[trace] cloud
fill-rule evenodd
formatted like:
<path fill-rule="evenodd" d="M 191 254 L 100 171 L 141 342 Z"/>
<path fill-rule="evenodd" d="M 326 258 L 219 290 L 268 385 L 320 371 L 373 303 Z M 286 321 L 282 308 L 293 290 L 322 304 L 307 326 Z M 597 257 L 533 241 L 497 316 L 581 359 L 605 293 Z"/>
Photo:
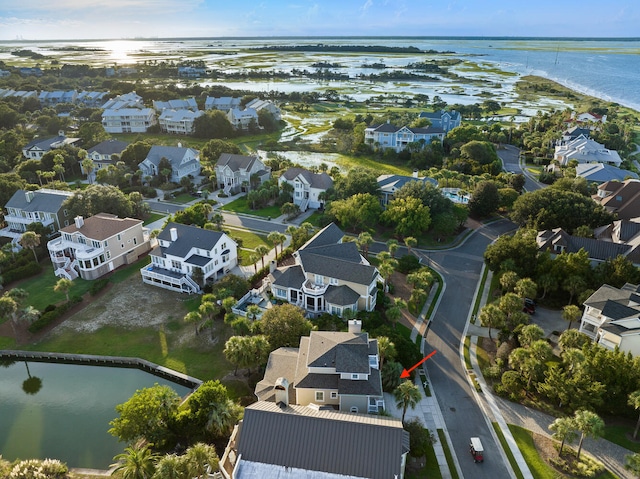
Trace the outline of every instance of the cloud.
<path fill-rule="evenodd" d="M 366 11 L 367 10 L 372 6 L 373 6 L 373 0 L 366 0 L 366 1 L 362 7 L 361 8 L 362 11 Z"/>
<path fill-rule="evenodd" d="M 202 4 L 204 0 L 181 0 L 179 3 L 174 0 L 24 0 L 13 3 L 11 10 L 14 15 L 23 12 L 27 13 L 36 11 L 42 14 L 67 10 L 72 10 L 76 12 L 90 11 L 96 14 L 95 10 L 100 10 L 100 13 L 117 10 L 128 11 L 145 11 L 153 13 L 172 11 L 181 11 L 190 10 L 195 8 Z"/>

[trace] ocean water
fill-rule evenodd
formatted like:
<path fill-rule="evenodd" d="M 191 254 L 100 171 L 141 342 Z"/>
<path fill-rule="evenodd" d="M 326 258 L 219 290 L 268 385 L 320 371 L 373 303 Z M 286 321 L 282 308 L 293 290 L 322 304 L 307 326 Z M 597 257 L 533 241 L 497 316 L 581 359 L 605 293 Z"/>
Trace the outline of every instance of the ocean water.
<path fill-rule="evenodd" d="M 282 54 L 257 53 L 255 49 L 265 45 L 316 44 L 414 46 L 423 50 L 435 50 L 439 52 L 452 52 L 450 56 L 494 66 L 504 71 L 516 73 L 516 77 L 506 77 L 488 73 L 470 74 L 466 71 L 463 76 L 485 79 L 487 87 L 460 86 L 447 82 L 389 82 L 389 86 L 372 86 L 374 93 L 352 81 L 341 82 L 277 81 L 234 82 L 231 87 L 266 91 L 273 89 L 289 91 L 319 90 L 338 86 L 359 101 L 373 94 L 392 92 L 407 94 L 424 93 L 441 96 L 447 102 L 471 103 L 484 100 L 482 93 L 491 90 L 503 102 L 515 98 L 512 86 L 521 75 L 537 75 L 554 80 L 579 92 L 621 104 L 640 111 L 640 39 L 518 38 L 424 37 L 363 37 L 295 38 L 271 37 L 261 38 L 145 39 L 30 42 L 26 41 L 0 42 L 0 61 L 16 60 L 10 51 L 22 48 L 34 50 L 62 63 L 68 62 L 110 65 L 119 64 L 130 64 L 147 60 L 202 60 L 211 68 L 234 70 L 253 67 L 270 68 L 286 71 L 294 68 L 307 67 L 313 61 L 339 61 L 350 76 L 363 72 L 362 63 L 381 60 L 393 67 L 424 59 L 424 56 L 363 54 L 335 55 L 329 52 Z M 545 106 L 563 108 L 562 104 L 550 104 Z"/>

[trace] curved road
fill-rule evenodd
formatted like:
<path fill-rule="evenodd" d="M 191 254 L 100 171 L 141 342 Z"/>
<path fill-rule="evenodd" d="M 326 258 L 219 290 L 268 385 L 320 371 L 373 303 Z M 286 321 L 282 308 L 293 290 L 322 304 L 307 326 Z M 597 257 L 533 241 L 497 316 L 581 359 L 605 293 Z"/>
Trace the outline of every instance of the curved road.
<path fill-rule="evenodd" d="M 442 251 L 418 252 L 426 264 L 429 260 L 434 263 L 446 282 L 446 288 L 427 334 L 425 354 L 435 349 L 439 352 L 426 363 L 431 383 L 437 397 L 453 447 L 464 476 L 468 478 L 507 478 L 512 476 L 500 453 L 500 446 L 494 442 L 494 437 L 483 412 L 475 399 L 467 378 L 466 371 L 459 354 L 460 343 L 480 276 L 483 263 L 483 254 L 487 246 L 498 236 L 514 229 L 516 225 L 506 220 L 501 220 L 475 232 L 461 245 L 450 250 Z M 480 437 L 485 449 L 485 461 L 482 465 L 474 463 L 469 453 L 469 439 L 472 435 Z"/>

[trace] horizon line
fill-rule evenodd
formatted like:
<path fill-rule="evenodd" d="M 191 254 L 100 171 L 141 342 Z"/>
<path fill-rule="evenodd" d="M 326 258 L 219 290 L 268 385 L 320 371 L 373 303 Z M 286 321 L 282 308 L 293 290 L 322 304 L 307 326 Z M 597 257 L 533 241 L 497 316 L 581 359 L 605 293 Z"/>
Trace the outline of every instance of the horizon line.
<path fill-rule="evenodd" d="M 94 38 L 60 38 L 38 39 L 19 38 L 9 39 L 0 39 L 0 42 L 67 42 L 78 41 L 82 42 L 93 41 L 148 41 L 153 40 L 157 41 L 178 40 L 237 40 L 272 39 L 446 39 L 461 40 L 468 39 L 475 40 L 479 39 L 496 40 L 560 40 L 567 41 L 571 40 L 584 41 L 640 41 L 640 37 L 634 36 L 611 37 L 607 36 L 600 37 L 594 36 L 587 37 L 573 36 L 527 36 L 476 35 L 352 35 L 260 35 L 256 36 L 208 36 L 186 37 L 161 37 L 157 36 L 139 37 L 116 37 Z"/>

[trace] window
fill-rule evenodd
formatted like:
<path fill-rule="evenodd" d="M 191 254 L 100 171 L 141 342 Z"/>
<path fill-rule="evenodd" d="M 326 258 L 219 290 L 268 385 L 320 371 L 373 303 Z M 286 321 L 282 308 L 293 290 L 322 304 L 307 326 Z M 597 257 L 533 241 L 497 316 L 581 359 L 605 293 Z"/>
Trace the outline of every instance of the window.
<path fill-rule="evenodd" d="M 332 391 L 331 394 L 331 399 L 337 399 L 338 397 L 338 393 L 336 391 Z"/>
<path fill-rule="evenodd" d="M 134 245 L 137 245 L 137 238 L 135 237 L 134 236 L 133 241 Z"/>
<path fill-rule="evenodd" d="M 100 248 L 101 247 L 101 243 L 99 241 L 93 240 L 92 241 L 92 246 L 96 248 Z"/>
<path fill-rule="evenodd" d="M 111 257 L 110 251 L 107 251 L 106 254 L 106 258 L 108 259 L 112 258 Z"/>
<path fill-rule="evenodd" d="M 122 235 L 120 234 L 117 235 L 117 239 L 119 242 L 122 238 Z"/>
<path fill-rule="evenodd" d="M 318 402 L 324 402 L 324 391 L 316 391 L 315 394 L 315 400 Z"/>
<path fill-rule="evenodd" d="M 358 413 L 358 407 L 354 406 L 353 406 L 350 408 L 350 412 L 354 413 Z"/>
<path fill-rule="evenodd" d="M 277 297 L 284 298 L 286 299 L 287 298 L 287 294 L 286 290 L 278 288 L 274 290 Z"/>
<path fill-rule="evenodd" d="M 65 209 L 63 211 L 64 216 L 67 217 L 68 215 L 68 211 L 69 210 Z"/>
<path fill-rule="evenodd" d="M 357 379 L 359 379 L 359 374 L 351 374 L 351 378 L 352 380 Z"/>
<path fill-rule="evenodd" d="M 316 274 L 315 277 L 315 284 L 319 285 L 323 285 L 324 283 L 324 277 L 321 275 Z"/>
<path fill-rule="evenodd" d="M 171 262 L 171 266 L 176 269 L 181 269 L 181 263 L 179 261 L 173 260 Z"/>
<path fill-rule="evenodd" d="M 338 285 L 338 279 L 334 278 L 330 278 L 330 284 L 333 285 Z"/>

